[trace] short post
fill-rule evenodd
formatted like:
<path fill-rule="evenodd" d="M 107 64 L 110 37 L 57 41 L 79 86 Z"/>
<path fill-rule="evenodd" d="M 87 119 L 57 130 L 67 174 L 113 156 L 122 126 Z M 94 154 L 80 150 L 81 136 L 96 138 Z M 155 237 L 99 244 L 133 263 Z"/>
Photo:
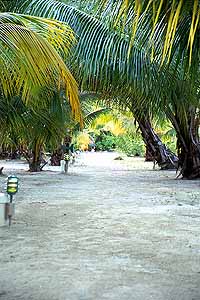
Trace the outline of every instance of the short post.
<path fill-rule="evenodd" d="M 11 226 L 11 219 L 14 213 L 14 212 L 13 195 L 17 193 L 18 191 L 18 177 L 14 176 L 16 175 L 10 175 L 12 176 L 8 176 L 7 181 L 7 192 L 10 197 L 10 202 L 8 203 L 7 204 L 6 214 L 9 220 L 9 226 Z"/>
<path fill-rule="evenodd" d="M 5 193 L 0 193 L 0 227 L 3 226 L 7 225 L 8 218 L 6 212 L 7 207 L 8 203 L 8 195 Z"/>

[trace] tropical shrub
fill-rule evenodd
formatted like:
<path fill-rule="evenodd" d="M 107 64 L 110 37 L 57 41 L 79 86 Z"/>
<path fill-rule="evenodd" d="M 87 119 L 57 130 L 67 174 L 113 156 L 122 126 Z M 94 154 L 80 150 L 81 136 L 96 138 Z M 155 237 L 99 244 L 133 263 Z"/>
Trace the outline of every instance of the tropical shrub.
<path fill-rule="evenodd" d="M 117 138 L 116 145 L 116 149 L 124 153 L 128 156 L 144 156 L 145 152 L 145 146 L 141 136 L 139 136 L 127 134 L 127 135 L 118 136 Z"/>

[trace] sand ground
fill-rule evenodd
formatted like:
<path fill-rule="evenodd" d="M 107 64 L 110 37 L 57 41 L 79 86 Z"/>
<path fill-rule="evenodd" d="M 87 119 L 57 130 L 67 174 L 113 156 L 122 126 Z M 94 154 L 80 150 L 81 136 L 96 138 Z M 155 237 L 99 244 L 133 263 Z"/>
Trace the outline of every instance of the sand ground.
<path fill-rule="evenodd" d="M 11 227 L 0 227 L 0 300 L 159 300 L 200 300 L 200 181 L 188 181 L 175 179 L 175 171 L 152 171 L 152 163 L 144 163 L 142 159 L 136 158 L 126 158 L 122 161 L 114 160 L 116 153 L 85 153 L 78 158 L 75 165 L 69 169 L 69 175 L 60 174 L 58 167 L 46 167 L 45 171 L 40 173 L 27 173 L 27 165 L 23 162 L 0 161 L 0 165 L 4 165 L 4 175 L 17 174 L 20 181 L 20 188 L 16 198 L 16 212 Z M 2 189 L 6 177 L 0 177 L 0 182 Z"/>

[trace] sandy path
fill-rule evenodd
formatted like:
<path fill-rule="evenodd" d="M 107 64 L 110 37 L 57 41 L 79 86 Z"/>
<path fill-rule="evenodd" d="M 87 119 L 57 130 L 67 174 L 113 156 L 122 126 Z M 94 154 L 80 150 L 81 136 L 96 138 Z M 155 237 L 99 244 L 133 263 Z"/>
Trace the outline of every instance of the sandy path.
<path fill-rule="evenodd" d="M 24 171 L 26 165 L 22 163 L 14 164 L 9 162 L 5 162 L 5 174 L 17 173 L 20 179 L 20 190 L 17 196 L 16 215 L 11 228 L 0 227 L 0 300 L 157 300 L 200 300 L 200 182 L 176 180 L 174 172 L 170 171 L 152 171 L 152 163 L 144 163 L 139 159 L 128 159 L 124 161 L 113 161 L 114 154 L 102 154 L 90 153 L 83 155 L 77 166 L 72 167 L 68 176 L 60 174 L 56 168 L 51 168 L 39 174 L 31 174 Z M 6 178 L 0 178 L 1 187 Z"/>

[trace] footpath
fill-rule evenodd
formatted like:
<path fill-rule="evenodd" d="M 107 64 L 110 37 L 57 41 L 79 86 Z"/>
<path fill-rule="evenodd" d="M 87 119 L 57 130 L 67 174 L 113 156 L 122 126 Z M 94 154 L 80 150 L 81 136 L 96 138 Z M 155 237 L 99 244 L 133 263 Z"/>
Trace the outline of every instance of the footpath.
<path fill-rule="evenodd" d="M 134 158 L 127 158 L 121 161 L 115 160 L 116 154 L 112 153 L 86 153 L 81 155 L 74 167 L 70 167 L 68 175 L 61 174 L 58 169 L 51 167 L 40 173 L 27 173 L 27 165 L 22 162 L 1 162 L 4 166 L 4 173 L 8 175 L 14 173 L 19 177 L 20 183 L 19 191 L 16 197 L 16 212 L 11 227 L 0 227 L 0 300 L 157 300 L 200 300 L 200 181 L 175 180 L 175 171 L 153 171 L 151 163 L 144 163 L 142 159 Z M 5 177 L 0 177 L 0 183 L 3 187 Z"/>

